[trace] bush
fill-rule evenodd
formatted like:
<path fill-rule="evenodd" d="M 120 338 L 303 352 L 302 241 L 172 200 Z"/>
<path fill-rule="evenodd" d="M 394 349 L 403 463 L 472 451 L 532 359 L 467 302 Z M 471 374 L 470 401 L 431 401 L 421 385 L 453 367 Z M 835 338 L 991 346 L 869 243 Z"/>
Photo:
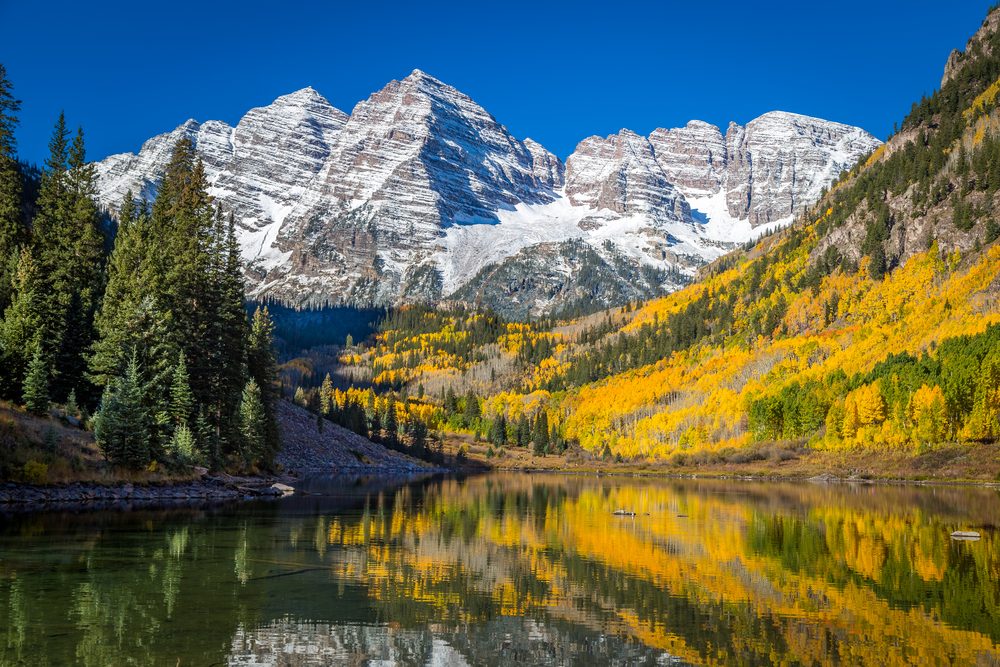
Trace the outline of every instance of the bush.
<path fill-rule="evenodd" d="M 24 464 L 22 472 L 25 482 L 32 484 L 44 484 L 48 478 L 48 465 L 34 459 L 30 459 Z"/>

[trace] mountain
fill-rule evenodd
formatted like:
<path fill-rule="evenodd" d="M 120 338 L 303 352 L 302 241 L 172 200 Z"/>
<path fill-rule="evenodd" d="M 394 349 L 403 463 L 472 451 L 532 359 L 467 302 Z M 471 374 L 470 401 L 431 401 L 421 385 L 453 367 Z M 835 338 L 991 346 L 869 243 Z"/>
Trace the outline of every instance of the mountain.
<path fill-rule="evenodd" d="M 585 138 L 565 163 L 535 141 L 516 139 L 488 112 L 463 93 L 417 69 L 356 105 L 349 117 L 309 87 L 248 112 L 234 128 L 218 121 L 187 121 L 173 131 L 148 140 L 137 154 L 113 155 L 97 163 L 100 203 L 114 212 L 126 191 L 151 199 L 177 138 L 190 137 L 204 163 L 213 196 L 236 216 L 253 295 L 274 297 L 292 304 L 327 303 L 380 304 L 451 299 L 488 305 L 514 316 L 611 305 L 673 291 L 688 282 L 698 268 L 744 242 L 791 221 L 794 214 L 815 201 L 831 180 L 881 143 L 859 128 L 782 112 L 772 112 L 725 132 L 699 120 L 677 129 L 656 129 L 648 138 L 625 129 L 613 136 Z"/>
<path fill-rule="evenodd" d="M 570 320 L 517 322 L 464 309 L 406 308 L 385 317 L 378 333 L 340 358 L 339 376 L 379 392 L 432 398 L 431 428 L 488 435 L 493 450 L 530 445 L 534 452 L 581 448 L 605 459 L 672 461 L 677 466 L 710 465 L 778 471 L 831 470 L 846 477 L 862 474 L 947 476 L 960 467 L 980 481 L 995 474 L 980 462 L 995 460 L 1000 436 L 1000 65 L 1000 8 L 993 10 L 963 52 L 950 56 L 941 89 L 917 102 L 890 140 L 842 175 L 787 227 L 701 267 L 697 280 L 667 296 Z M 863 136 L 850 129 L 833 130 L 788 114 L 770 114 L 724 134 L 700 122 L 645 138 L 630 132 L 586 140 L 567 162 L 563 199 L 545 206 L 600 206 L 604 212 L 594 226 L 636 218 L 674 230 L 690 224 L 704 198 L 714 198 L 721 212 L 746 214 L 745 225 L 765 225 L 821 188 L 823 159 L 816 146 L 847 153 Z M 563 276 L 602 272 L 628 277 L 620 284 L 598 281 L 608 291 L 636 289 L 657 278 L 604 262 L 594 247 L 578 240 L 532 246 L 519 252 L 520 272 L 509 261 L 470 282 L 487 301 L 506 298 L 514 309 L 569 300 L 580 295 L 547 290 Z M 426 399 L 407 402 L 407 410 L 426 410 Z M 802 183 L 804 165 L 817 177 Z"/>

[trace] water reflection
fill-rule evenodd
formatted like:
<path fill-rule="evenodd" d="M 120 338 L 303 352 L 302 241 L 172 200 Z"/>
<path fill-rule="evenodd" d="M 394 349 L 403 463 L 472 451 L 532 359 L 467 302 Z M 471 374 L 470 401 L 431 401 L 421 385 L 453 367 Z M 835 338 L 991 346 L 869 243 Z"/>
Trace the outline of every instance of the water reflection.
<path fill-rule="evenodd" d="M 58 665 L 593 664 L 1000 664 L 1000 563 L 995 532 L 1000 503 L 997 491 L 971 488 L 897 488 L 511 475 L 496 475 L 465 480 L 433 480 L 410 484 L 315 482 L 308 487 L 319 495 L 297 496 L 273 503 L 198 510 L 6 516 L 0 529 L 0 664 Z M 980 530 L 979 542 L 953 542 L 948 535 L 956 529 Z M 637 512 L 633 518 L 612 515 L 620 507 Z"/>

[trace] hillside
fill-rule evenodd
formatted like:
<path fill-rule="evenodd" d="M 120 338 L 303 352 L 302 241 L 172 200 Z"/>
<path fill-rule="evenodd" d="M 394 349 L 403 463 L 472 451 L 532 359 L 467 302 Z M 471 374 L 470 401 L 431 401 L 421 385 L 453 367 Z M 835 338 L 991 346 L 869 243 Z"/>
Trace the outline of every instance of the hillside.
<path fill-rule="evenodd" d="M 593 453 L 630 459 L 679 460 L 705 452 L 736 451 L 779 440 L 815 449 L 922 453 L 950 442 L 993 442 L 1000 434 L 1000 330 L 1000 251 L 996 215 L 1000 185 L 1000 48 L 999 15 L 994 9 L 962 54 L 951 57 L 940 90 L 917 103 L 895 136 L 841 178 L 791 228 L 724 257 L 702 270 L 696 283 L 665 298 L 567 322 L 543 320 L 525 324 L 462 309 L 443 312 L 411 307 L 389 316 L 371 342 L 345 350 L 333 378 L 374 390 L 331 393 L 338 410 L 356 403 L 378 411 L 385 400 L 405 419 L 411 410 L 426 416 L 434 428 L 477 434 L 501 448 L 518 444 L 558 448 L 577 444 Z"/>

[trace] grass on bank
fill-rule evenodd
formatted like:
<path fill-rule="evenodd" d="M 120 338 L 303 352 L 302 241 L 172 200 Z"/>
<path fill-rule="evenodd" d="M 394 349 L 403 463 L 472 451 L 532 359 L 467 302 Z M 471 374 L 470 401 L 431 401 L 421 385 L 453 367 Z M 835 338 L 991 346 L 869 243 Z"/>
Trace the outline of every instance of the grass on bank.
<path fill-rule="evenodd" d="M 0 400 L 0 481 L 34 484 L 60 484 L 83 482 L 102 484 L 137 483 L 143 484 L 184 481 L 197 478 L 198 474 L 193 469 L 179 470 L 166 470 L 154 463 L 144 470 L 132 470 L 110 464 L 104 457 L 91 432 L 85 429 L 81 421 L 68 413 L 63 406 L 53 406 L 48 416 L 35 416 L 23 408 Z"/>
<path fill-rule="evenodd" d="M 444 443 L 445 453 L 455 455 L 462 449 L 468 465 L 501 470 L 540 470 L 582 473 L 606 473 L 668 475 L 743 476 L 790 479 L 805 479 L 822 476 L 859 480 L 1000 483 L 1000 448 L 994 444 L 942 444 L 925 452 L 878 452 L 861 450 L 813 450 L 798 442 L 764 443 L 745 448 L 732 448 L 688 454 L 681 453 L 663 461 L 623 461 L 602 458 L 576 446 L 559 455 L 536 456 L 529 449 L 510 447 L 499 450 L 467 436 L 449 436 Z"/>

